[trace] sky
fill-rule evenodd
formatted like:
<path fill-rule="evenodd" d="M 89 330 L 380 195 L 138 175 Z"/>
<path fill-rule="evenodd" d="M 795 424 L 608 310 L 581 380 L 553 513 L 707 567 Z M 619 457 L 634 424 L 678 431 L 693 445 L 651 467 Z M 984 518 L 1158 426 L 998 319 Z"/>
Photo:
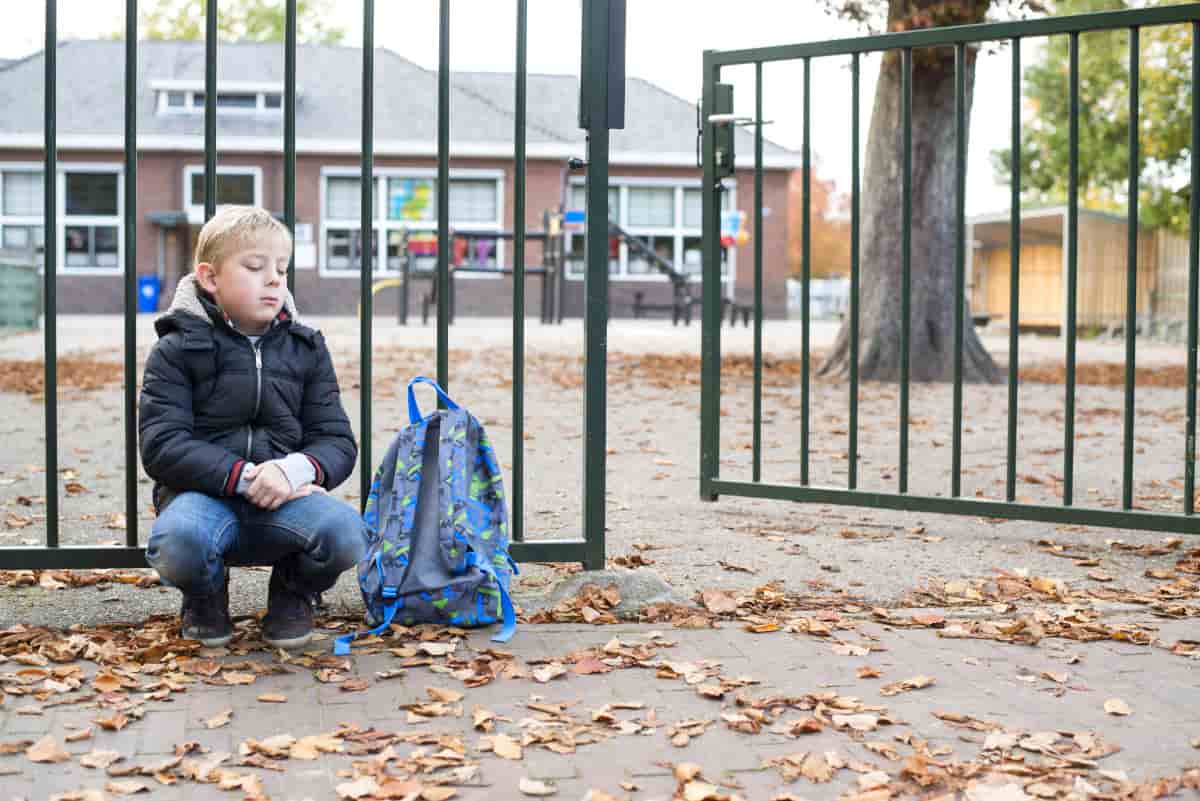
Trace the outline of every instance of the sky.
<path fill-rule="evenodd" d="M 853 36 L 860 32 L 853 24 L 828 15 L 818 0 L 627 0 L 627 73 L 650 81 L 691 102 L 700 96 L 702 51 L 798 43 Z M 1008 187 L 996 182 L 989 152 L 1008 146 L 1010 126 L 1009 53 L 1002 51 L 979 56 L 969 142 L 966 210 L 970 214 L 1008 210 Z M 813 61 L 811 138 L 818 178 L 833 179 L 841 191 L 850 190 L 850 76 L 847 57 Z M 515 61 L 515 0 L 453 0 L 451 7 L 451 69 L 512 72 Z M 580 0 L 529 0 L 528 64 L 531 72 L 579 75 Z M 427 68 L 437 69 L 438 0 L 376 0 L 375 42 Z M 763 131 L 770 140 L 798 150 L 802 144 L 801 64 L 784 62 L 764 66 L 764 118 L 772 122 Z M 59 38 L 93 38 L 124 28 L 125 0 L 57 0 Z M 44 39 L 44 3 L 28 3 L 9 9 L 0 32 L 0 58 L 19 58 L 41 49 Z M 865 55 L 861 61 L 861 147 L 865 150 L 879 57 Z M 721 77 L 734 84 L 735 113 L 752 117 L 754 98 L 753 66 L 730 69 Z M 330 14 L 330 23 L 347 29 L 346 45 L 362 42 L 362 3 L 339 0 Z M 1035 57 L 1027 46 L 1022 55 L 1027 64 Z"/>

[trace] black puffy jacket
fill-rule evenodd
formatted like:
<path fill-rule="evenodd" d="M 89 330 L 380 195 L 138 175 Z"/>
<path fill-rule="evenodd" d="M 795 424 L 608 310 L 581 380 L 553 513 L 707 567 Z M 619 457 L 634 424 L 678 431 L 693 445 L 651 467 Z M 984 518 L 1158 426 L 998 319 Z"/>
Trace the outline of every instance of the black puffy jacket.
<path fill-rule="evenodd" d="M 255 346 L 229 324 L 224 315 L 189 274 L 181 281 L 170 309 L 154 323 L 160 338 L 148 355 L 139 405 L 140 451 L 145 472 L 156 481 L 153 500 L 160 512 L 179 491 L 194 490 L 217 496 L 233 496 L 245 462 L 258 464 L 296 452 L 304 453 L 316 467 L 316 483 L 329 490 L 345 481 L 355 466 L 357 446 L 343 406 L 331 357 L 321 333 L 296 321 L 294 305 L 288 295 L 284 309 Z"/>

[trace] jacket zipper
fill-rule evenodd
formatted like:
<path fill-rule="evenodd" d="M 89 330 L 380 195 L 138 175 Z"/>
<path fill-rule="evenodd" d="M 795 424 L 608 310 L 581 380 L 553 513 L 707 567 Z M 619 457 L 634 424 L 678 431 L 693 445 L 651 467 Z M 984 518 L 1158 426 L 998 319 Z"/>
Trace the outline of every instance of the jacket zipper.
<path fill-rule="evenodd" d="M 248 431 L 246 453 L 247 460 L 251 459 L 253 440 L 253 420 L 257 418 L 260 406 L 262 363 L 261 351 L 259 346 L 261 338 L 258 343 L 253 343 L 252 347 L 255 359 L 256 377 L 255 400 L 251 423 L 247 425 Z"/>

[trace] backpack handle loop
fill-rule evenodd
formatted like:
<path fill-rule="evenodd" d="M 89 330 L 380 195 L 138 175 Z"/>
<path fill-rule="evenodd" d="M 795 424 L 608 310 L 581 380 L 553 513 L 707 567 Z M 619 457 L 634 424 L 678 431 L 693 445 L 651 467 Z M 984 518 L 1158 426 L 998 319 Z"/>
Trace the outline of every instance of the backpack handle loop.
<path fill-rule="evenodd" d="M 458 406 L 434 380 L 423 376 L 417 376 L 408 383 L 408 406 L 410 422 L 414 424 L 422 421 L 422 416 L 415 395 L 415 385 L 422 383 L 428 384 L 433 387 L 439 397 L 445 402 L 448 409 L 457 410 Z"/>

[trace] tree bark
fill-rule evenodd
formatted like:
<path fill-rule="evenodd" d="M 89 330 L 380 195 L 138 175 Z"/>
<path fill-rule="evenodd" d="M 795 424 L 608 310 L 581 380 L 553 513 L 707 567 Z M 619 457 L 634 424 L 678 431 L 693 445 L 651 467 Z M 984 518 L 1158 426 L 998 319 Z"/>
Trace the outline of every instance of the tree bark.
<path fill-rule="evenodd" d="M 912 103 L 912 168 L 910 380 L 923 382 L 951 380 L 954 372 L 956 185 L 955 77 L 953 47 L 913 50 Z M 901 59 L 898 51 L 889 51 L 882 60 L 869 131 L 861 196 L 859 342 L 859 377 L 870 380 L 897 381 L 901 378 L 901 342 L 903 126 L 901 98 Z M 976 335 L 968 306 L 964 315 L 963 378 L 970 382 L 997 382 L 1000 372 Z M 831 353 L 819 369 L 819 375 L 845 376 L 850 368 L 850 320 L 847 315 Z M 931 4 L 927 0 L 890 0 L 889 26 Z M 967 48 L 966 98 L 969 121 L 974 80 L 975 50 Z M 976 5 L 964 0 L 964 8 Z"/>

